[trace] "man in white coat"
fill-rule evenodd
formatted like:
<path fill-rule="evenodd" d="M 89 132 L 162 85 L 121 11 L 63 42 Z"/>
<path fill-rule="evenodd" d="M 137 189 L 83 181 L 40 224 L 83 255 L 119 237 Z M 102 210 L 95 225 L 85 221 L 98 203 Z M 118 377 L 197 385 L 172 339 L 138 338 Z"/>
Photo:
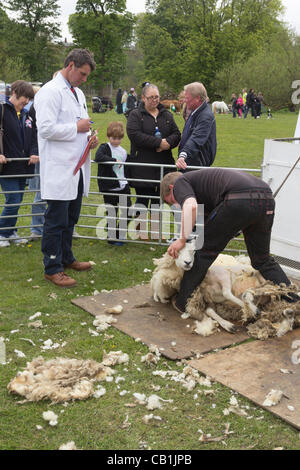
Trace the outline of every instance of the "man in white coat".
<path fill-rule="evenodd" d="M 45 278 L 61 287 L 71 287 L 76 285 L 76 281 L 65 274 L 65 268 L 81 271 L 92 269 L 90 262 L 77 262 L 72 251 L 72 236 L 75 225 L 78 221 L 81 207 L 82 197 L 88 195 L 90 180 L 90 155 L 75 176 L 74 171 L 90 136 L 90 119 L 88 115 L 85 97 L 82 91 L 77 87 L 87 80 L 88 76 L 95 69 L 95 63 L 93 57 L 89 51 L 84 49 L 73 49 L 66 58 L 63 69 L 57 74 L 55 78 L 44 85 L 36 95 L 34 105 L 36 112 L 40 161 L 41 198 L 47 202 L 42 242 L 42 251 L 44 255 Z M 98 144 L 98 139 L 94 136 L 91 148 L 95 148 Z"/>

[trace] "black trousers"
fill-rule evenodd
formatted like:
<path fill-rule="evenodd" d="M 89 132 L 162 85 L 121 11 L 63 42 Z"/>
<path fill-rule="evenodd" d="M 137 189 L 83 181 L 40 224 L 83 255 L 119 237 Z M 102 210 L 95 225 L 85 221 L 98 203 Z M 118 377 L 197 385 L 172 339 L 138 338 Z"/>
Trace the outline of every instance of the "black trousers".
<path fill-rule="evenodd" d="M 139 187 L 135 188 L 136 194 L 137 195 L 135 204 L 141 204 L 145 206 L 148 209 L 151 204 L 159 204 L 159 199 L 156 199 L 152 196 L 159 196 L 160 194 L 160 185 L 156 185 L 152 187 L 149 186 L 145 187 Z M 143 197 L 143 195 L 145 196 L 147 197 Z"/>
<path fill-rule="evenodd" d="M 75 259 L 72 250 L 72 238 L 75 225 L 78 221 L 80 214 L 83 190 L 83 181 L 82 172 L 80 169 L 80 176 L 78 188 L 78 194 L 76 199 L 71 201 L 59 200 L 47 200 L 47 208 L 44 216 L 45 218 L 43 230 L 42 245 L 42 251 L 44 255 L 44 261 L 45 273 L 49 275 L 64 271 L 64 265 L 70 265 Z"/>
<path fill-rule="evenodd" d="M 184 311 L 188 299 L 204 278 L 208 269 L 217 257 L 224 249 L 229 242 L 242 229 L 247 249 L 253 268 L 257 269 L 266 280 L 272 281 L 276 284 L 284 283 L 289 286 L 290 282 L 286 275 L 279 265 L 270 255 L 270 247 L 271 229 L 273 224 L 275 203 L 274 199 L 237 199 L 224 201 L 210 214 L 204 228 L 204 243 L 202 248 L 196 251 L 194 264 L 191 270 L 184 273 L 176 303 L 180 309 Z"/>
<path fill-rule="evenodd" d="M 125 240 L 127 234 L 126 232 L 129 221 L 128 216 L 128 211 L 132 204 L 130 195 L 130 188 L 128 184 L 122 190 L 110 191 L 110 194 L 104 194 L 103 196 L 105 205 L 107 206 L 106 211 L 109 216 L 111 208 L 107 207 L 110 206 L 113 208 L 113 212 L 112 216 L 117 220 L 118 211 L 119 209 L 119 219 L 124 219 L 127 221 L 121 220 L 119 223 L 114 221 L 108 220 L 108 227 L 107 238 L 112 239 L 116 238 Z M 123 230 L 119 229 L 122 225 Z M 110 230 L 110 223 L 112 227 Z"/>

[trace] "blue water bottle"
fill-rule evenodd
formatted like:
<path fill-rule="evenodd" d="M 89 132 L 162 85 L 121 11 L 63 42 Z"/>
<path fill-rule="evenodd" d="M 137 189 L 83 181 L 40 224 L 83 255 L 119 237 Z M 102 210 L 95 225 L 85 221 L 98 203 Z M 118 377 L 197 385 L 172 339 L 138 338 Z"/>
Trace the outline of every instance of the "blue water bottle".
<path fill-rule="evenodd" d="M 154 136 L 160 138 L 162 138 L 162 136 L 161 132 L 160 132 L 158 127 L 156 125 L 155 129 Z"/>

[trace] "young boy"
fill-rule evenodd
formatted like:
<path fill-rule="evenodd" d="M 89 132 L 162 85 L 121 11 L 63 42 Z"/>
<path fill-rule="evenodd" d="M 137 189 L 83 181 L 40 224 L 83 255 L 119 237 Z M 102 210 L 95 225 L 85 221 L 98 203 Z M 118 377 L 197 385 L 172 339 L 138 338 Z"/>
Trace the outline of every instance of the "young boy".
<path fill-rule="evenodd" d="M 107 129 L 107 135 L 109 142 L 101 144 L 96 153 L 95 162 L 99 163 L 98 167 L 98 183 L 99 191 L 103 193 L 104 202 L 106 206 L 111 204 L 115 209 L 115 216 L 117 216 L 117 209 L 119 206 L 119 219 L 127 219 L 128 209 L 131 205 L 130 188 L 125 176 L 125 166 L 119 163 L 126 162 L 127 158 L 127 151 L 120 145 L 124 135 L 124 128 L 122 122 L 115 121 L 110 123 Z M 108 243 L 118 246 L 125 245 L 121 240 L 126 238 L 126 232 L 119 229 L 116 221 L 116 232 L 111 235 L 108 229 Z M 104 162 L 117 162 L 113 165 L 103 165 Z M 100 177 L 105 177 L 116 178 L 108 180 L 99 178 Z M 118 241 L 109 240 L 109 238 L 117 238 Z M 108 227 L 114 222 L 109 220 Z M 127 227 L 127 223 L 123 223 L 123 227 Z"/>

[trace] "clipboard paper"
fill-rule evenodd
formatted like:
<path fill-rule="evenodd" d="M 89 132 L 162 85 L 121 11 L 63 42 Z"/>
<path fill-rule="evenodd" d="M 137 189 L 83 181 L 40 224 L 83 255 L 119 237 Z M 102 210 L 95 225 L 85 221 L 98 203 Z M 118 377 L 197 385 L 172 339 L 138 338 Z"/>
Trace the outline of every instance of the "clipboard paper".
<path fill-rule="evenodd" d="M 81 157 L 80 158 L 79 162 L 78 162 L 74 171 L 73 174 L 76 175 L 76 174 L 83 165 L 85 162 L 88 156 L 91 149 L 91 145 L 95 142 L 94 141 L 93 137 L 97 135 L 97 132 L 93 133 L 95 134 L 92 134 L 85 147 Z"/>

